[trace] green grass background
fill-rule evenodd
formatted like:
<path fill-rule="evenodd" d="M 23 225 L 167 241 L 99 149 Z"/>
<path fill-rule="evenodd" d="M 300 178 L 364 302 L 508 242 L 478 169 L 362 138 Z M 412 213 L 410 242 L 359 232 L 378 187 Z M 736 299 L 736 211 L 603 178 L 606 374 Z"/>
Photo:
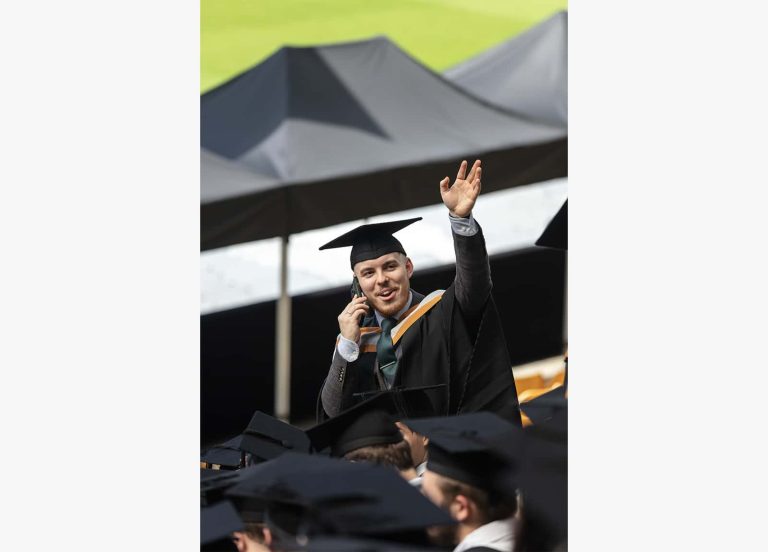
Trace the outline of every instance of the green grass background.
<path fill-rule="evenodd" d="M 544 20 L 556 12 L 567 8 L 566 0 L 241 0 L 201 0 L 201 91 L 209 90 L 266 58 L 283 45 L 314 45 L 362 39 L 384 34 L 429 67 L 441 71 L 513 36 Z"/>

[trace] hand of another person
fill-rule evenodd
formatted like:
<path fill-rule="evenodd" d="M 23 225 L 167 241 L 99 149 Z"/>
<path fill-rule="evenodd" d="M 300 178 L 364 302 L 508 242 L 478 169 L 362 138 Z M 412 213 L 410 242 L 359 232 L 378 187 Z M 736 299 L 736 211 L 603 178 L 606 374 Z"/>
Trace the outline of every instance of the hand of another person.
<path fill-rule="evenodd" d="M 481 162 L 478 158 L 474 163 L 469 175 L 465 178 L 467 166 L 467 161 L 462 161 L 454 183 L 451 186 L 449 177 L 445 177 L 440 183 L 440 190 L 443 202 L 449 210 L 451 214 L 457 217 L 466 218 L 471 212 L 481 189 Z"/>
<path fill-rule="evenodd" d="M 368 313 L 370 308 L 366 303 L 366 296 L 355 296 L 352 300 L 338 316 L 339 327 L 341 335 L 345 338 L 356 343 L 360 340 L 360 334 L 359 317 Z"/>

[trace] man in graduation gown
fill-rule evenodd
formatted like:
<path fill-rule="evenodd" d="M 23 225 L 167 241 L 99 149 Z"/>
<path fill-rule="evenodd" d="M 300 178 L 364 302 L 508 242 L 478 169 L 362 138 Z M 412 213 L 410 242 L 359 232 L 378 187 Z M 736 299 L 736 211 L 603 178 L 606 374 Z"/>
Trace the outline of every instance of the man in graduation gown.
<path fill-rule="evenodd" d="M 421 218 L 361 226 L 324 245 L 319 249 L 352 246 L 350 263 L 362 295 L 356 295 L 337 317 L 340 331 L 333 354 L 331 366 L 321 392 L 322 409 L 318 416 L 333 416 L 361 401 L 368 393 L 385 389 L 447 384 L 432 396 L 436 416 L 488 410 L 519 424 L 520 418 L 514 380 L 499 317 L 492 297 L 490 267 L 482 230 L 471 214 L 481 188 L 481 162 L 477 160 L 467 175 L 467 161 L 462 162 L 453 185 L 447 176 L 440 183 L 440 193 L 449 215 L 456 257 L 456 277 L 446 290 L 437 290 L 425 296 L 411 289 L 409 282 L 414 268 L 402 245 L 392 234 Z"/>

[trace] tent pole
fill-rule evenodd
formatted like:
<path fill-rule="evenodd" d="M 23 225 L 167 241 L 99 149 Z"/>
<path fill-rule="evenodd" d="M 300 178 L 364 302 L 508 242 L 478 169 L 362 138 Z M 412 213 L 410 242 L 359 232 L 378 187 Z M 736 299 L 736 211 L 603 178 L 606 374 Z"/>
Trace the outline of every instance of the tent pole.
<path fill-rule="evenodd" d="M 290 357 L 291 351 L 291 299 L 288 293 L 287 285 L 288 281 L 288 254 L 289 236 L 283 236 L 281 240 L 280 287 L 280 294 L 277 304 L 275 372 L 275 417 L 288 422 L 290 411 L 290 371 L 291 361 Z"/>

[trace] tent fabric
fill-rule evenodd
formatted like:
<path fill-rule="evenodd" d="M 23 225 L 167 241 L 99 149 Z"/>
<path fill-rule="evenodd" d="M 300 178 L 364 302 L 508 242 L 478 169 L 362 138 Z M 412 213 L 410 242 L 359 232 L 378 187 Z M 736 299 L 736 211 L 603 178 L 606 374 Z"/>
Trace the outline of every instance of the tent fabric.
<path fill-rule="evenodd" d="M 249 230 L 254 221 L 269 221 L 278 233 L 284 230 L 274 213 L 284 213 L 286 202 L 285 190 L 279 180 L 273 176 L 258 173 L 235 160 L 231 160 L 201 148 L 201 198 L 203 217 L 201 232 L 202 243 L 212 243 L 214 247 L 250 241 L 253 239 Z"/>
<path fill-rule="evenodd" d="M 445 71 L 443 76 L 462 89 L 494 105 L 516 113 L 526 114 L 540 121 L 567 128 L 567 11 L 561 11 L 540 24 L 517 36 Z"/>
<path fill-rule="evenodd" d="M 485 170 L 484 192 L 566 176 L 567 138 L 564 129 L 508 113 L 472 97 L 408 56 L 388 39 L 382 37 L 364 41 L 317 47 L 282 48 L 270 58 L 201 97 L 201 145 L 207 154 L 202 158 L 201 245 L 203 250 L 237 243 L 285 235 L 375 215 L 434 204 L 440 201 L 438 183 L 445 175 L 453 175 L 461 159 L 482 156 Z M 255 181 L 249 184 L 242 171 L 256 173 Z M 226 171 L 234 173 L 235 183 L 227 182 Z"/>

